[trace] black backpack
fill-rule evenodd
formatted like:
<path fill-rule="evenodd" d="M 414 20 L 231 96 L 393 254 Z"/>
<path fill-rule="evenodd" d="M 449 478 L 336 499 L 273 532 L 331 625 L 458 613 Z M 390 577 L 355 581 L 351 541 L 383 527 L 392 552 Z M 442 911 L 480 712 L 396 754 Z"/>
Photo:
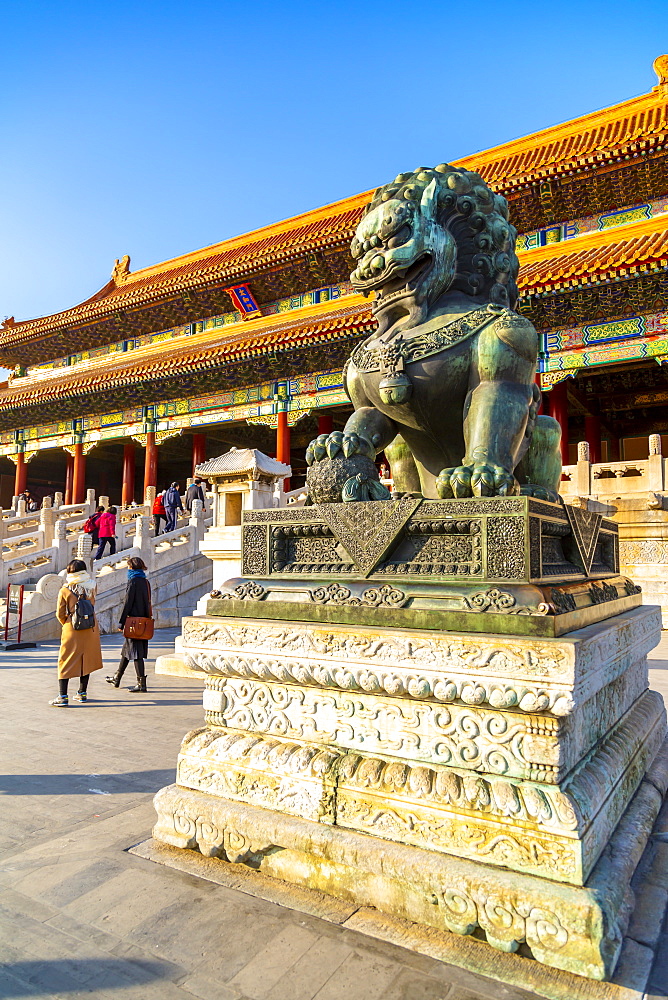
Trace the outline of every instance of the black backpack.
<path fill-rule="evenodd" d="M 71 591 L 77 598 L 76 604 L 71 616 L 71 623 L 74 630 L 85 630 L 94 627 L 95 623 L 94 607 L 91 601 L 85 595 L 85 591 L 81 592 L 73 590 Z"/>

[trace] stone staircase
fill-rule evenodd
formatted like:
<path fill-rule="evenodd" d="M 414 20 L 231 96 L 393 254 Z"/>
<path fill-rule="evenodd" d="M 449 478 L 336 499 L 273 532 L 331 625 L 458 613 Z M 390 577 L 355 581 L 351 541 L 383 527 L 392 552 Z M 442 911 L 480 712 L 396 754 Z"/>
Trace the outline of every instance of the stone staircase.
<path fill-rule="evenodd" d="M 192 613 L 201 594 L 212 587 L 212 564 L 200 551 L 199 547 L 206 529 L 213 521 L 203 513 L 201 501 L 194 501 L 192 514 L 180 517 L 174 531 L 153 538 L 150 515 L 153 496 L 148 494 L 146 504 L 119 508 L 117 523 L 117 552 L 92 563 L 91 537 L 83 532 L 84 523 L 99 503 L 107 506 L 108 498 L 101 497 L 96 501 L 94 491 L 88 491 L 86 502 L 76 505 L 63 505 L 59 493 L 53 500 L 46 498 L 40 511 L 26 512 L 24 501 L 18 501 L 14 508 L 2 511 L 0 519 L 0 539 L 2 546 L 0 565 L 0 624 L 5 627 L 7 584 L 24 584 L 23 638 L 38 641 L 59 637 L 60 627 L 55 617 L 57 593 L 62 585 L 67 563 L 73 558 L 81 558 L 94 568 L 97 584 L 96 607 L 102 633 L 116 632 L 127 580 L 126 560 L 130 556 L 140 556 L 146 563 L 151 584 L 156 628 L 178 626 L 182 616 Z M 9 626 L 15 626 L 16 618 L 12 615 Z"/>

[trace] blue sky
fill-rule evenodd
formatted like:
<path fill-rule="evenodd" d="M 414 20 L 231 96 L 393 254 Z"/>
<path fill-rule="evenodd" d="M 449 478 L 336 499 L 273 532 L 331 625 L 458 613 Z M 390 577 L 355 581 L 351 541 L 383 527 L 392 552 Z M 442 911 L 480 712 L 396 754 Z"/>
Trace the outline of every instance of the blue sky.
<path fill-rule="evenodd" d="M 86 3 L 1 0 L 0 9 L 2 52 L 0 191 L 0 317 L 28 318 L 64 309 L 91 295 L 108 280 L 115 258 L 129 252 L 134 270 L 386 182 L 400 171 L 455 158 L 648 91 L 657 81 L 650 66 L 655 56 L 668 50 L 668 5 L 664 0 L 504 3 L 329 2 L 160 2 Z"/>

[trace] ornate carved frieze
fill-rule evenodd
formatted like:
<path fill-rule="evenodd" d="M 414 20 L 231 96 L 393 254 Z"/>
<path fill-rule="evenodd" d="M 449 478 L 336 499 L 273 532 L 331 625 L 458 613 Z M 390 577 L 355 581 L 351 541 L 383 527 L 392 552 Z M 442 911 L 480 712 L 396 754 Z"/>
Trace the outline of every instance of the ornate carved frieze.
<path fill-rule="evenodd" d="M 432 699 L 448 703 L 459 699 L 466 704 L 489 704 L 496 708 L 516 707 L 527 712 L 548 711 L 560 717 L 571 712 L 574 698 L 585 701 L 641 659 L 655 645 L 661 626 L 659 610 L 641 607 L 623 616 L 613 628 L 602 623 L 573 638 L 541 639 L 340 626 L 202 617 L 183 619 L 183 651 L 190 668 L 214 675 L 244 677 L 321 687 L 383 693 L 393 696 Z"/>
<path fill-rule="evenodd" d="M 266 574 L 269 570 L 268 547 L 268 530 L 266 526 L 252 524 L 243 526 L 242 543 L 242 570 L 243 574 L 255 575 Z"/>
<path fill-rule="evenodd" d="M 618 573 L 617 525 L 599 515 L 527 497 L 509 497 L 432 501 L 407 495 L 385 501 L 322 504 L 304 508 L 244 512 L 245 527 L 263 524 L 271 533 L 271 563 L 268 573 L 284 575 L 349 574 L 415 577 L 436 576 L 444 580 L 460 580 L 467 577 L 483 581 L 524 583 L 562 578 L 569 581 Z"/>
<path fill-rule="evenodd" d="M 522 580 L 526 574 L 525 535 L 525 526 L 522 520 L 515 518 L 489 517 L 487 521 L 487 574 L 491 579 Z"/>
<path fill-rule="evenodd" d="M 350 588 L 336 582 L 310 591 L 311 600 L 316 604 L 333 604 L 349 606 L 388 607 L 402 607 L 408 599 L 403 591 L 389 585 L 368 588 L 364 590 L 360 597 L 354 596 Z"/>
<path fill-rule="evenodd" d="M 408 497 L 380 502 L 328 504 L 318 505 L 318 511 L 334 536 L 340 541 L 362 574 L 369 574 L 380 561 L 420 503 L 419 499 Z"/>
<path fill-rule="evenodd" d="M 637 698 L 646 683 L 646 669 L 641 662 L 612 682 L 563 721 L 548 715 L 522 713 L 507 707 L 503 712 L 482 706 L 427 702 L 368 693 L 317 689 L 242 678 L 207 677 L 204 702 L 206 722 L 211 725 L 297 740 L 328 744 L 347 749 L 396 756 L 409 761 L 445 764 L 487 773 L 521 777 L 555 784 L 614 723 L 618 714 Z"/>
<path fill-rule="evenodd" d="M 210 678 L 204 697 L 206 723 L 249 732 L 274 735 L 407 758 L 416 761 L 448 764 L 496 774 L 505 774 L 551 782 L 557 781 L 567 754 L 565 747 L 566 736 L 559 737 L 559 724 L 555 719 L 506 711 L 501 713 L 476 707 L 427 703 L 336 691 L 321 691 L 229 677 L 219 685 L 216 678 Z"/>
<path fill-rule="evenodd" d="M 255 581 L 247 581 L 235 587 L 230 592 L 214 591 L 210 594 L 218 599 L 229 600 L 233 599 L 244 600 L 261 600 L 266 596 L 267 591 Z"/>

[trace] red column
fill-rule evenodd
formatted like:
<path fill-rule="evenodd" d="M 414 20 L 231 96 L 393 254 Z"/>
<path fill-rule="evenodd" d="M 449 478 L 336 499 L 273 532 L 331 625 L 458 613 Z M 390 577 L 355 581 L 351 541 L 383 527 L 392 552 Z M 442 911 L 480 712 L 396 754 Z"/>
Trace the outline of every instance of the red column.
<path fill-rule="evenodd" d="M 19 452 L 17 455 L 17 459 L 15 477 L 15 482 L 14 495 L 19 496 L 25 491 L 27 483 L 27 465 L 25 461 L 25 457 L 23 452 Z"/>
<path fill-rule="evenodd" d="M 276 460 L 287 465 L 290 465 L 290 430 L 287 417 L 287 411 L 281 409 L 278 414 L 276 445 Z M 284 480 L 284 492 L 290 491 L 290 479 Z"/>
<path fill-rule="evenodd" d="M 77 443 L 74 447 L 74 452 L 72 482 L 72 503 L 77 504 L 84 502 L 85 498 L 85 457 L 83 451 L 83 443 Z"/>
<path fill-rule="evenodd" d="M 601 462 L 601 423 L 599 415 L 586 414 L 585 419 L 585 438 L 589 445 L 590 451 L 590 460 L 593 464 Z"/>
<path fill-rule="evenodd" d="M 566 384 L 562 382 L 554 386 L 549 395 L 550 415 L 560 424 L 562 432 L 561 441 L 561 445 L 562 465 L 570 465 L 569 456 L 568 421 L 568 404 Z"/>
<path fill-rule="evenodd" d="M 148 432 L 146 438 L 145 462 L 144 475 L 144 493 L 148 486 L 152 486 L 157 487 L 157 447 L 155 441 L 155 432 Z"/>
<path fill-rule="evenodd" d="M 134 440 L 130 439 L 124 442 L 123 459 L 122 484 L 122 494 L 121 499 L 124 506 L 129 505 L 134 498 L 135 490 L 135 444 Z"/>
<path fill-rule="evenodd" d="M 197 466 L 203 464 L 206 460 L 206 434 L 202 433 L 192 434 L 192 473 L 194 477 Z"/>
<path fill-rule="evenodd" d="M 333 429 L 333 417 L 331 412 L 323 412 L 318 415 L 318 435 L 331 433 Z"/>
<path fill-rule="evenodd" d="M 74 461 L 73 456 L 66 452 L 66 472 L 64 494 L 64 504 L 68 505 L 72 503 L 72 493 L 73 477 Z"/>

